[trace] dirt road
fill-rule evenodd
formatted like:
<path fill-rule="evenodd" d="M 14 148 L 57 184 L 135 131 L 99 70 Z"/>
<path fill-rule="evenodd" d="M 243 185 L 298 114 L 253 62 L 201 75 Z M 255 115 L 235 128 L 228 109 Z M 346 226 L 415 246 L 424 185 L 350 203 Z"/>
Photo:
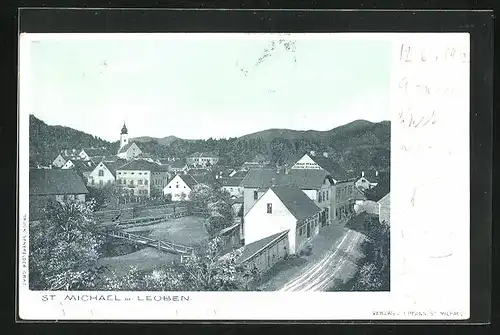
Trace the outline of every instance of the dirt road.
<path fill-rule="evenodd" d="M 359 247 L 364 238 L 362 234 L 353 230 L 348 230 L 342 238 L 336 243 L 317 261 L 309 265 L 297 276 L 286 283 L 279 291 L 324 291 L 333 285 L 336 279 L 344 281 L 355 272 L 357 267 L 356 263 L 362 256 Z"/>

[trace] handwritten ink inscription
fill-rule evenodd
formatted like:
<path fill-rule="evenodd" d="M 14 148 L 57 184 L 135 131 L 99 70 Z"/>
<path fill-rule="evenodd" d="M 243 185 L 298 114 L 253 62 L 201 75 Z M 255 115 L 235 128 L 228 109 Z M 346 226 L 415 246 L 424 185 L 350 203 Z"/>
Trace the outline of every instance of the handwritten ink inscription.
<path fill-rule="evenodd" d="M 470 59 L 469 51 L 465 49 L 458 47 L 447 47 L 442 50 L 427 49 L 422 47 L 421 48 L 406 44 L 401 44 L 399 57 L 400 61 L 407 63 L 445 62 L 448 63 L 453 62 L 464 63 L 468 63 Z"/>

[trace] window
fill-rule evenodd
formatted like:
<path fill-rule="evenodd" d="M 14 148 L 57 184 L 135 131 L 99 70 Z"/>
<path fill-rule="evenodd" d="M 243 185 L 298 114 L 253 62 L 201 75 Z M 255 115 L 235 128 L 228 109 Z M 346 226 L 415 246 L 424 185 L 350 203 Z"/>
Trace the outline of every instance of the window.
<path fill-rule="evenodd" d="M 99 185 L 103 185 L 103 180 L 99 180 Z"/>
<path fill-rule="evenodd" d="M 254 197 L 253 195 L 254 200 L 258 200 L 258 192 L 256 191 L 254 191 Z"/>
<path fill-rule="evenodd" d="M 318 202 L 322 202 L 322 193 L 320 192 L 318 192 Z"/>
<path fill-rule="evenodd" d="M 144 185 L 148 185 L 148 180 L 146 180 L 148 179 L 144 180 Z"/>
<path fill-rule="evenodd" d="M 179 184 L 176 184 L 176 188 L 179 188 Z"/>
<path fill-rule="evenodd" d="M 131 172 L 131 175 L 134 175 L 134 172 Z"/>
<path fill-rule="evenodd" d="M 168 187 L 171 189 L 171 186 Z"/>
<path fill-rule="evenodd" d="M 142 185 L 143 184 L 143 180 L 138 180 L 138 185 Z"/>
<path fill-rule="evenodd" d="M 94 179 L 91 179 L 91 185 L 95 185 L 95 183 Z"/>
<path fill-rule="evenodd" d="M 104 171 L 103 170 L 99 170 L 98 172 L 98 176 L 100 176 L 100 177 L 104 176 Z"/>
<path fill-rule="evenodd" d="M 329 198 L 329 191 L 328 190 L 324 193 L 326 193 L 326 199 L 328 202 Z"/>
<path fill-rule="evenodd" d="M 272 203 L 267 203 L 267 212 L 268 214 L 272 214 Z"/>
<path fill-rule="evenodd" d="M 140 172 L 137 174 L 142 175 L 142 173 Z"/>
<path fill-rule="evenodd" d="M 132 180 L 131 179 L 129 185 L 132 186 L 134 185 L 134 181 Z"/>

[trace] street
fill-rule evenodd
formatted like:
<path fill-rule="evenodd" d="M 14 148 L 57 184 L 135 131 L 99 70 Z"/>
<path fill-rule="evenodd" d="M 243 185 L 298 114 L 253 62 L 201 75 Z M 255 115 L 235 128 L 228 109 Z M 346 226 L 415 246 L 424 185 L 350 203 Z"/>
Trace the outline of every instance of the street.
<path fill-rule="evenodd" d="M 359 247 L 364 238 L 362 234 L 353 230 L 346 230 L 345 235 L 338 241 L 331 246 L 328 251 L 317 260 L 308 264 L 299 275 L 288 281 L 279 291 L 303 291 L 307 292 L 316 291 L 325 291 L 334 285 L 336 280 L 347 281 L 357 270 L 356 262 L 362 257 Z"/>

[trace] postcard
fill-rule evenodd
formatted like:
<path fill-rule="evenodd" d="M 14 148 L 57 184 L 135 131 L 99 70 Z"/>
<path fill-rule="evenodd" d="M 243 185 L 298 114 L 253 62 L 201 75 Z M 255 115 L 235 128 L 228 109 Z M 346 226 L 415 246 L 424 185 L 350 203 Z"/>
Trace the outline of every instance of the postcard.
<path fill-rule="evenodd" d="M 19 132 L 19 318 L 27 320 L 463 320 L 470 316 L 469 87 L 470 49 L 468 33 L 261 33 L 42 34 L 24 33 L 20 35 Z"/>

